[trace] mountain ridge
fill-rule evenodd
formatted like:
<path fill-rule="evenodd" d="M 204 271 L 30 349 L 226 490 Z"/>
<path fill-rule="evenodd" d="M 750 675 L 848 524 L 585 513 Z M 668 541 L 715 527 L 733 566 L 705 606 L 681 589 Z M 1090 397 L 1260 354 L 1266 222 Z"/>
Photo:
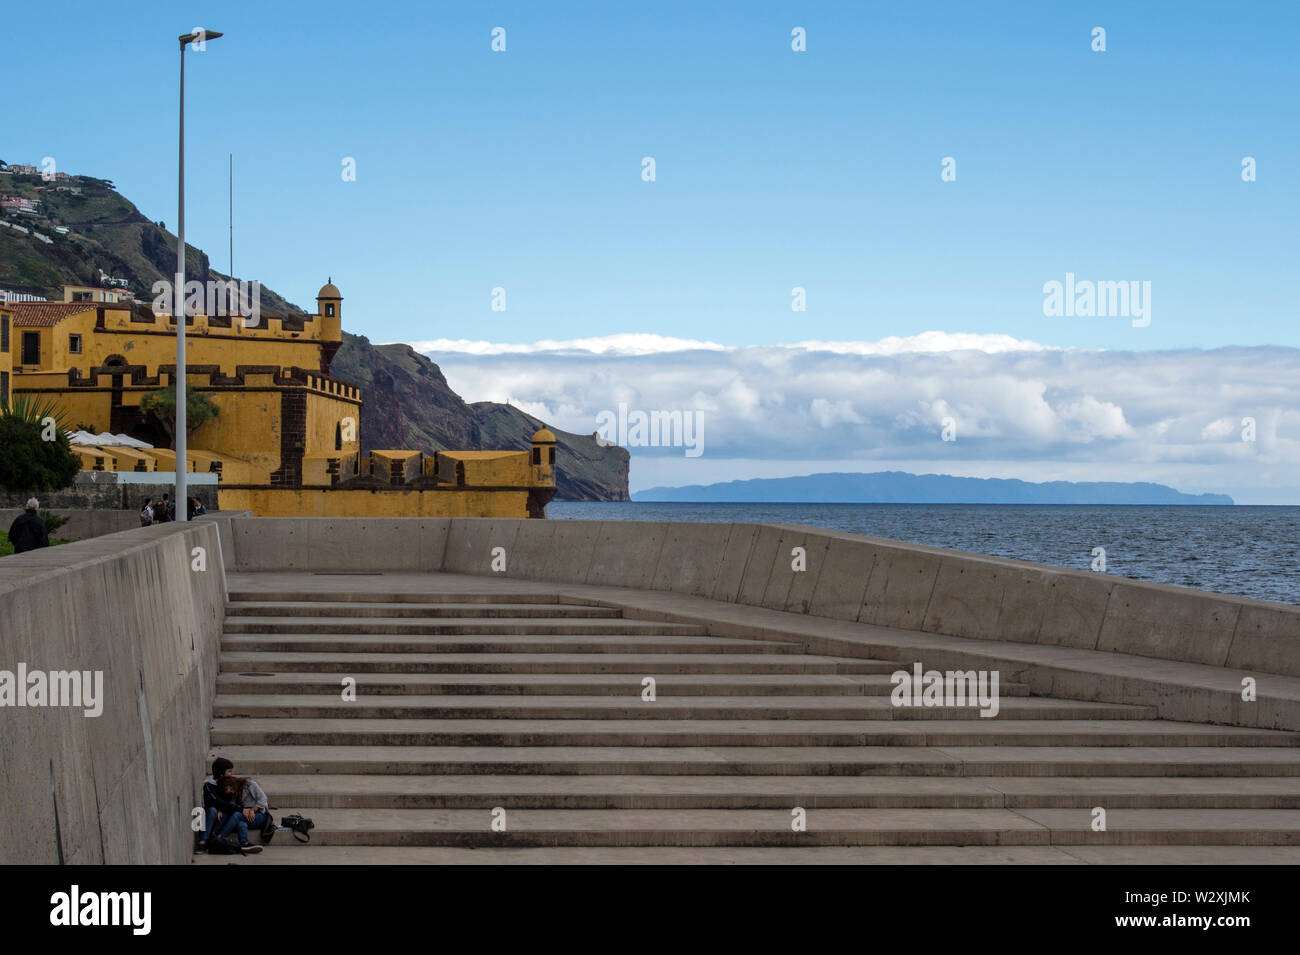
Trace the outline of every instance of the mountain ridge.
<path fill-rule="evenodd" d="M 785 478 L 763 478 L 677 487 L 655 487 L 632 493 L 633 502 L 766 503 L 880 503 L 947 504 L 1171 504 L 1231 506 L 1235 502 L 1225 494 L 1186 494 L 1168 486 L 1149 482 L 1028 482 L 1018 479 L 961 477 L 933 474 L 918 475 L 899 471 L 875 472 L 828 472 Z"/>

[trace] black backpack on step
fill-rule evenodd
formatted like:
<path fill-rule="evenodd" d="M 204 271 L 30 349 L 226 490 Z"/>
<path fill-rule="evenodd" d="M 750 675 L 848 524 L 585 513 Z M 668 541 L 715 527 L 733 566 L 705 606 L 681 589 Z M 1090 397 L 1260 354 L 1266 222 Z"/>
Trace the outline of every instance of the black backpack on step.
<path fill-rule="evenodd" d="M 214 855 L 230 854 L 241 855 L 242 851 L 237 836 L 232 833 L 222 837 L 212 837 L 208 843 L 208 853 Z"/>

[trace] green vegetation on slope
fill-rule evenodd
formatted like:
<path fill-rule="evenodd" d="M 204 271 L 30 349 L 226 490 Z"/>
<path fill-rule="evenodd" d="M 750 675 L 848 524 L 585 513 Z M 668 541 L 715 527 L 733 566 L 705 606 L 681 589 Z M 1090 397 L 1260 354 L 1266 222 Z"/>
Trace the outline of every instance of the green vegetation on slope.
<path fill-rule="evenodd" d="M 153 299 L 152 287 L 159 280 L 171 282 L 175 272 L 177 237 L 162 226 L 147 219 L 130 201 L 116 192 L 110 181 L 80 175 L 65 182 L 44 183 L 40 175 L 11 175 L 0 177 L 0 194 L 41 201 L 37 216 L 8 216 L 5 221 L 48 236 L 52 243 L 0 227 L 0 283 L 36 288 L 50 300 L 61 301 L 63 284 L 100 286 L 100 270 L 112 278 L 128 280 L 127 288 L 138 298 L 147 302 Z M 211 268 L 205 252 L 186 244 L 187 277 L 201 281 L 229 278 Z M 302 311 L 264 287 L 260 307 L 267 312 Z M 81 195 L 58 191 L 59 186 L 81 188 Z M 54 230 L 60 226 L 70 229 L 67 235 L 60 235 Z"/>

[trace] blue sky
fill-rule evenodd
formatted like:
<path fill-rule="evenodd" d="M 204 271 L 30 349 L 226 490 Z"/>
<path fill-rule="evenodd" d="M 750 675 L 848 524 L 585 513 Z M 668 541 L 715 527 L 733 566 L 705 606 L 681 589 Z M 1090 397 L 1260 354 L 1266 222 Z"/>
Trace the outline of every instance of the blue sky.
<path fill-rule="evenodd" d="M 1300 207 L 1299 7 L 1292 3 L 963 2 L 347 3 L 71 3 L 11 6 L 4 14 L 6 70 L 23 92 L 7 96 L 0 157 L 110 178 L 150 217 L 175 225 L 176 36 L 200 24 L 227 34 L 188 57 L 188 238 L 227 268 L 227 154 L 235 153 L 235 273 L 260 280 L 305 307 L 328 275 L 343 289 L 347 330 L 425 349 L 469 400 L 508 399 L 570 430 L 593 431 L 595 415 L 618 405 L 706 410 L 711 450 L 688 461 L 670 449 L 634 449 L 632 488 L 835 469 L 902 468 L 1030 479 L 1154 480 L 1258 503 L 1300 502 L 1300 307 L 1293 288 Z M 1128 317 L 1045 317 L 1043 285 L 1069 273 L 1081 280 L 1150 282 L 1150 325 L 1135 327 Z M 1259 440 L 1244 448 L 1236 433 L 1243 416 L 1258 419 Z M 961 438 L 938 444 L 939 422 L 951 416 Z M 791 51 L 792 28 L 806 29 L 807 52 Z M 491 51 L 492 28 L 506 28 L 506 52 Z M 793 287 L 806 289 L 807 311 L 791 311 Z M 1242 158 L 1254 157 L 1258 180 L 1242 182 Z M 1106 28 L 1106 52 L 1093 52 L 1092 29 Z M 956 160 L 956 181 L 940 180 L 943 158 Z M 506 311 L 491 310 L 493 288 L 506 289 Z M 356 181 L 341 178 L 344 157 L 356 159 Z M 641 179 L 645 156 L 656 160 L 656 181 Z M 765 440 L 773 421 L 795 440 Z"/>
<path fill-rule="evenodd" d="M 87 35 L 70 46 L 39 4 L 10 5 L 5 64 L 29 94 L 12 98 L 0 155 L 12 162 L 55 156 L 61 169 L 109 177 L 152 218 L 174 223 L 175 35 L 201 23 L 228 34 L 189 59 L 189 237 L 226 268 L 226 155 L 236 153 L 236 268 L 306 305 L 328 273 L 347 295 L 349 325 L 379 341 L 483 336 L 511 343 L 645 330 L 736 345 L 908 335 L 931 329 L 1008 334 L 1056 346 L 1137 348 L 1300 343 L 1296 298 L 1290 286 L 1300 169 L 1294 42 L 1298 8 L 1288 3 L 382 3 L 73 3 L 60 4 L 60 23 Z M 1041 285 L 1070 271 L 1083 278 L 1152 281 L 1152 325 L 1137 330 L 1123 320 L 1044 318 Z M 808 312 L 790 312 L 791 287 L 807 288 Z M 1241 182 L 1242 156 L 1257 158 L 1258 181 Z M 790 50 L 791 27 L 807 29 L 807 53 Z M 492 27 L 507 28 L 507 52 L 490 51 Z M 1091 28 L 1107 28 L 1107 52 L 1091 51 Z M 505 313 L 489 310 L 494 286 L 508 290 Z M 956 159 L 957 181 L 940 182 L 940 160 Z M 357 159 L 357 181 L 341 181 L 342 157 Z M 656 158 L 656 182 L 641 181 L 642 157 Z"/>

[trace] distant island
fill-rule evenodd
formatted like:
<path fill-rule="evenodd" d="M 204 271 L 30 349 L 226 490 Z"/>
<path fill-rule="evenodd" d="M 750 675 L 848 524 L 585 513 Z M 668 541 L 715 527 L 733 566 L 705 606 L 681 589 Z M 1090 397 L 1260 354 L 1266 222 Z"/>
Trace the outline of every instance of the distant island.
<path fill-rule="evenodd" d="M 756 479 L 679 487 L 657 487 L 632 493 L 635 502 L 865 503 L 936 504 L 1051 504 L 1136 505 L 1233 505 L 1232 497 L 1222 494 L 1186 494 L 1168 486 L 1143 482 L 1064 482 L 1032 483 L 1014 479 L 986 479 L 890 471 L 870 473 L 823 473 L 787 478 Z"/>

